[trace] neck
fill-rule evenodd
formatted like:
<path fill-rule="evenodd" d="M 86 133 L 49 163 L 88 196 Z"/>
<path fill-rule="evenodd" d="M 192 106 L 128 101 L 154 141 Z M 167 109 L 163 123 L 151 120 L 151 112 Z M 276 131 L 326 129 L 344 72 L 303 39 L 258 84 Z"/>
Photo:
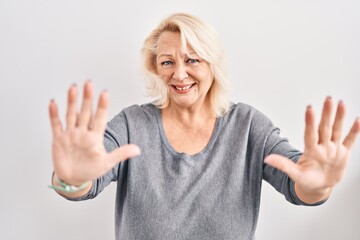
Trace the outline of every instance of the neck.
<path fill-rule="evenodd" d="M 204 124 L 204 122 L 208 122 L 210 120 L 215 120 L 216 116 L 210 106 L 210 104 L 206 105 L 204 104 L 201 106 L 184 107 L 180 107 L 170 103 L 168 107 L 164 108 L 162 111 L 163 118 L 169 118 L 176 122 L 181 124 L 182 126 L 192 128 L 205 125 Z"/>

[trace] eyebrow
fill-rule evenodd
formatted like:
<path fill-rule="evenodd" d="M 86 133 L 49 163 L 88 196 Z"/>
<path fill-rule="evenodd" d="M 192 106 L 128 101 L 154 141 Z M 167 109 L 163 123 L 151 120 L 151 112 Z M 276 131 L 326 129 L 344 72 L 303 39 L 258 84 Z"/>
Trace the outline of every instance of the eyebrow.
<path fill-rule="evenodd" d="M 167 53 L 163 53 L 165 54 L 161 54 L 157 56 L 157 59 L 161 57 L 165 57 L 164 56 L 166 57 L 168 56 L 172 57 L 174 55 Z"/>
<path fill-rule="evenodd" d="M 194 55 L 198 56 L 198 54 L 197 53 L 193 51 L 194 52 L 185 53 L 185 56 L 190 57 L 192 56 L 190 55 Z"/>
<path fill-rule="evenodd" d="M 161 57 L 172 57 L 173 55 L 169 53 L 164 53 L 159 55 L 158 54 L 157 59 Z M 193 51 L 191 52 L 183 54 L 187 57 L 191 57 L 191 55 L 195 55 L 197 56 L 199 55 L 195 52 Z"/>

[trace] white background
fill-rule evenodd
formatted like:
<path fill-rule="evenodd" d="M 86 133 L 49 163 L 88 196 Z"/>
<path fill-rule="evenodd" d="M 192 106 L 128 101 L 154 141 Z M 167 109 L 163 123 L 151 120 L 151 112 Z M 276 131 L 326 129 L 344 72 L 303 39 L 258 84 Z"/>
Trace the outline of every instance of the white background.
<path fill-rule="evenodd" d="M 144 38 L 162 19 L 175 12 L 189 12 L 211 23 L 218 31 L 225 47 L 232 84 L 232 101 L 245 102 L 264 112 L 282 129 L 282 135 L 288 137 L 293 145 L 301 149 L 303 145 L 304 114 L 307 104 L 313 104 L 319 115 L 324 98 L 330 94 L 337 101 L 341 99 L 347 104 L 348 112 L 345 129 L 347 133 L 355 118 L 360 115 L 360 4 L 359 0 L 299 1 L 214 1 L 196 0 L 167 1 L 63 0 L 0 0 L 0 111 L 0 146 L 1 150 L 0 169 L 0 239 L 50 239 L 54 240 L 73 239 L 114 239 L 114 184 L 110 185 L 97 199 L 79 203 L 66 201 L 47 188 L 52 173 L 51 152 L 51 134 L 47 111 L 48 102 L 53 98 L 59 103 L 62 115 L 65 111 L 66 92 L 69 85 L 73 83 L 80 85 L 87 79 L 92 79 L 98 92 L 105 88 L 110 92 L 111 99 L 110 118 L 126 106 L 148 102 L 145 91 L 145 82 L 141 72 L 140 51 Z M 257 232 L 257 239 L 321 239 L 334 240 L 341 239 L 360 240 L 360 141 L 356 141 L 347 174 L 335 190 L 330 200 L 320 207 L 297 207 L 290 204 L 270 186 L 264 182 L 261 211 Z"/>

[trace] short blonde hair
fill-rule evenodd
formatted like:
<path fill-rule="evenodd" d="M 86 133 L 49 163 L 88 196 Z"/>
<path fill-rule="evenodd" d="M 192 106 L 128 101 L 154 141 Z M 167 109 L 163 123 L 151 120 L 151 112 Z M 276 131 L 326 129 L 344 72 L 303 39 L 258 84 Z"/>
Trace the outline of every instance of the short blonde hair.
<path fill-rule="evenodd" d="M 168 106 L 169 102 L 168 91 L 168 86 L 160 78 L 157 74 L 156 66 L 157 48 L 157 43 L 161 33 L 166 31 L 175 32 L 179 32 L 181 37 L 181 42 L 185 50 L 188 43 L 196 53 L 196 54 L 209 63 L 212 72 L 214 76 L 213 84 L 209 90 L 211 106 L 214 112 L 217 116 L 222 116 L 229 110 L 228 89 L 228 79 L 224 65 L 224 55 L 222 47 L 216 33 L 213 28 L 204 22 L 197 18 L 188 14 L 178 13 L 170 16 L 161 22 L 150 34 L 145 41 L 142 50 L 145 72 L 148 77 L 149 81 L 147 88 L 149 95 L 157 98 L 154 102 L 155 105 L 160 108 L 164 108 Z"/>

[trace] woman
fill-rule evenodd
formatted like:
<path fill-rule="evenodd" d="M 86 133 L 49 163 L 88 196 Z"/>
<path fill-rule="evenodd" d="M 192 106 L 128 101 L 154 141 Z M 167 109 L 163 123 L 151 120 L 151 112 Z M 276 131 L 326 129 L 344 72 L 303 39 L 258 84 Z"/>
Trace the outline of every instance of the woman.
<path fill-rule="evenodd" d="M 71 86 L 68 93 L 68 106 L 65 130 L 59 119 L 56 103 L 52 101 L 49 108 L 53 134 L 53 160 L 54 166 L 53 187 L 62 195 L 71 200 L 82 200 L 95 197 L 112 181 L 117 181 L 116 206 L 116 239 L 253 239 L 259 211 L 262 179 L 266 180 L 291 203 L 306 205 L 319 205 L 328 199 L 334 186 L 340 181 L 345 170 L 351 148 L 360 130 L 360 119 L 356 120 L 345 140 L 341 143 L 341 135 L 345 112 L 344 102 L 338 102 L 334 124 L 330 117 L 333 110 L 333 101 L 329 96 L 325 101 L 319 128 L 315 126 L 313 109 L 309 106 L 306 111 L 305 150 L 301 152 L 295 149 L 284 139 L 279 136 L 279 131 L 267 117 L 248 105 L 230 103 L 226 96 L 227 79 L 223 69 L 223 55 L 215 33 L 209 26 L 195 17 L 185 14 L 174 14 L 162 22 L 145 41 L 143 50 L 144 64 L 150 80 L 149 92 L 158 99 L 153 103 L 130 107 L 123 110 L 106 125 L 109 100 L 106 92 L 101 93 L 96 113 L 92 115 L 93 87 L 91 82 L 85 82 L 82 108 L 78 114 L 76 108 L 77 87 Z"/>

